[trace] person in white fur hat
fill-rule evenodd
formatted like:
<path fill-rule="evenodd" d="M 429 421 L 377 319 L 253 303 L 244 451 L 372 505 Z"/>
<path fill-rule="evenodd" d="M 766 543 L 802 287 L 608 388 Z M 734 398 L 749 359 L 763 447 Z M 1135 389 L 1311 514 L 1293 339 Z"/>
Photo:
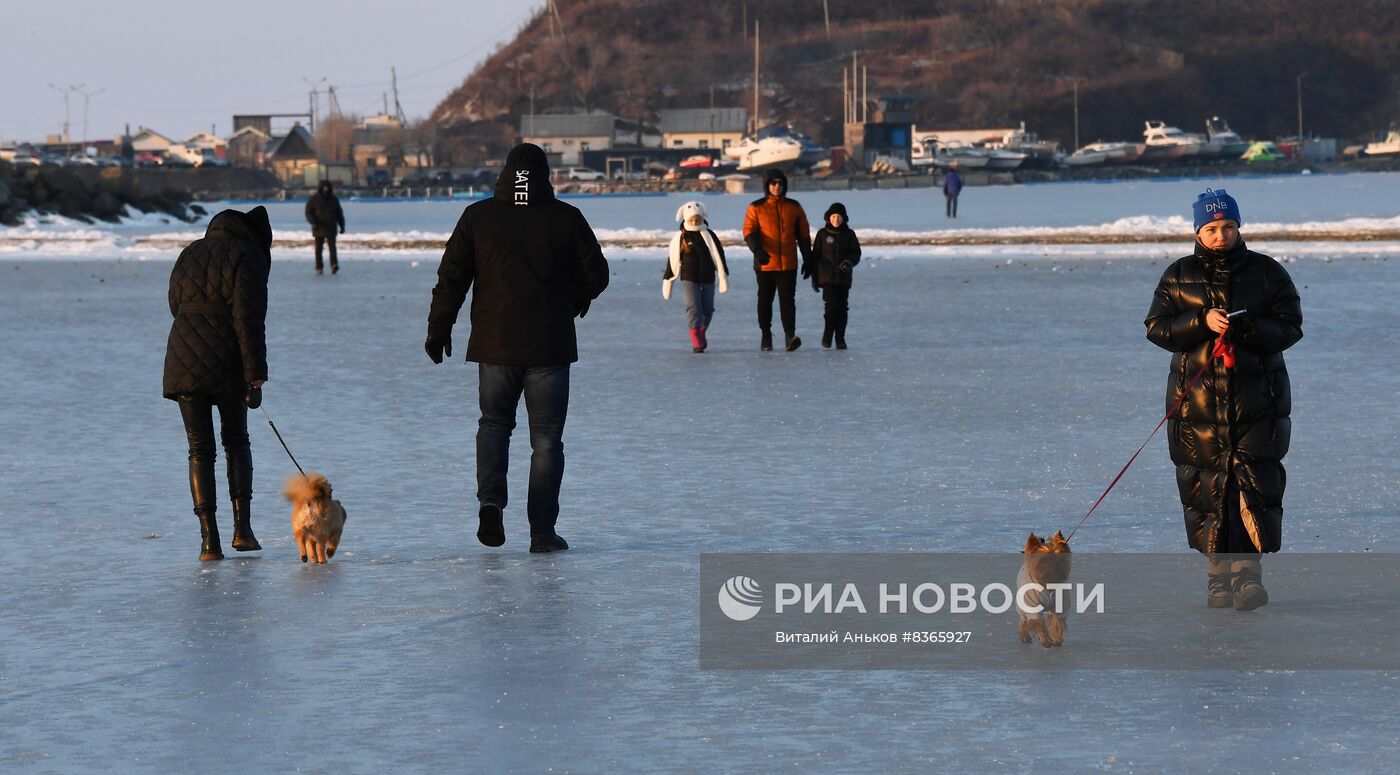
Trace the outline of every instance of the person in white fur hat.
<path fill-rule="evenodd" d="M 681 227 L 670 242 L 668 260 L 663 278 L 662 293 L 664 299 L 670 299 L 674 282 L 679 278 L 684 296 L 691 343 L 694 353 L 704 352 L 708 345 L 706 333 L 714 313 L 715 292 L 724 293 L 728 291 L 728 272 L 723 249 L 718 238 L 708 225 L 706 211 L 702 203 L 689 200 L 678 209 L 676 218 Z"/>

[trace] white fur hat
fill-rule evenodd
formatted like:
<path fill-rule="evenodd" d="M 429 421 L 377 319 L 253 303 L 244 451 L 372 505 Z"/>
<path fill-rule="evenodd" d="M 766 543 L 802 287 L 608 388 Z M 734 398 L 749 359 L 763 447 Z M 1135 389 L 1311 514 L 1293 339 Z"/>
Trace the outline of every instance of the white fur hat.
<path fill-rule="evenodd" d="M 683 224 L 693 215 L 699 215 L 702 220 L 707 223 L 707 213 L 704 205 L 697 201 L 688 201 L 681 206 L 678 210 L 676 216 L 677 223 Z"/>

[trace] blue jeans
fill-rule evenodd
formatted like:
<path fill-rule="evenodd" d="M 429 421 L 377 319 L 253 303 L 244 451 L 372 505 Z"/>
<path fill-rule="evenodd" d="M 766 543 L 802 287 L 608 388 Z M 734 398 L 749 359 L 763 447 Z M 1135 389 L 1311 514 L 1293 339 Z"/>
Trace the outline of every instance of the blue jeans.
<path fill-rule="evenodd" d="M 525 397 L 532 451 L 527 500 L 527 512 L 532 536 L 553 536 L 559 509 L 559 494 L 564 468 L 562 434 L 566 418 L 569 390 L 569 366 L 533 367 L 479 364 L 479 403 L 481 414 L 476 440 L 478 500 L 482 505 L 493 504 L 504 510 L 508 503 L 507 478 L 510 439 L 521 394 Z"/>
<path fill-rule="evenodd" d="M 681 284 L 684 297 L 688 324 L 688 328 L 708 328 L 714 313 L 715 291 L 716 287 L 713 283 L 707 284 L 682 280 Z"/>

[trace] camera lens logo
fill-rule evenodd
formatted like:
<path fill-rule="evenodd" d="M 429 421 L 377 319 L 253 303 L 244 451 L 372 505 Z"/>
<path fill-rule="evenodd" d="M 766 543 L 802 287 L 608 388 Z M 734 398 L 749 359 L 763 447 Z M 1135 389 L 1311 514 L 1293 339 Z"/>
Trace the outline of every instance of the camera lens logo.
<path fill-rule="evenodd" d="M 747 621 L 760 613 L 761 589 L 757 581 L 745 576 L 736 576 L 727 580 L 718 593 L 718 603 L 721 610 L 729 619 L 736 621 Z"/>

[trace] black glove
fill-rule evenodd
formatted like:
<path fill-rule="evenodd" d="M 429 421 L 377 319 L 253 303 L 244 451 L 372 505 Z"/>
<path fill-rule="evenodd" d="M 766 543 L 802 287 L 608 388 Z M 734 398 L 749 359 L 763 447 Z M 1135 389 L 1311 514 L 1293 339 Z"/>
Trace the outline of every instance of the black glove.
<path fill-rule="evenodd" d="M 763 266 L 768 262 L 768 257 L 766 254 L 759 251 L 753 251 L 754 267 L 754 271 L 761 271 Z"/>
<path fill-rule="evenodd" d="M 342 236 L 345 232 L 345 228 L 346 227 L 342 226 L 339 228 L 339 232 Z"/>
<path fill-rule="evenodd" d="M 585 317 L 591 306 L 591 300 L 584 300 L 577 305 L 576 316 L 581 319 Z"/>
<path fill-rule="evenodd" d="M 450 335 L 445 334 L 437 336 L 431 333 L 427 337 L 424 345 L 426 353 L 435 364 L 442 364 L 444 355 L 450 358 L 452 353 Z"/>
<path fill-rule="evenodd" d="M 800 274 L 803 279 L 811 278 L 812 272 L 810 262 L 804 262 L 800 268 Z"/>
<path fill-rule="evenodd" d="M 245 403 L 248 409 L 256 409 L 260 407 L 262 402 L 262 392 L 261 387 L 256 387 L 249 385 L 245 394 Z"/>
<path fill-rule="evenodd" d="M 839 270 L 844 273 L 848 273 L 852 271 L 853 266 L 849 260 L 842 260 L 839 265 Z"/>

